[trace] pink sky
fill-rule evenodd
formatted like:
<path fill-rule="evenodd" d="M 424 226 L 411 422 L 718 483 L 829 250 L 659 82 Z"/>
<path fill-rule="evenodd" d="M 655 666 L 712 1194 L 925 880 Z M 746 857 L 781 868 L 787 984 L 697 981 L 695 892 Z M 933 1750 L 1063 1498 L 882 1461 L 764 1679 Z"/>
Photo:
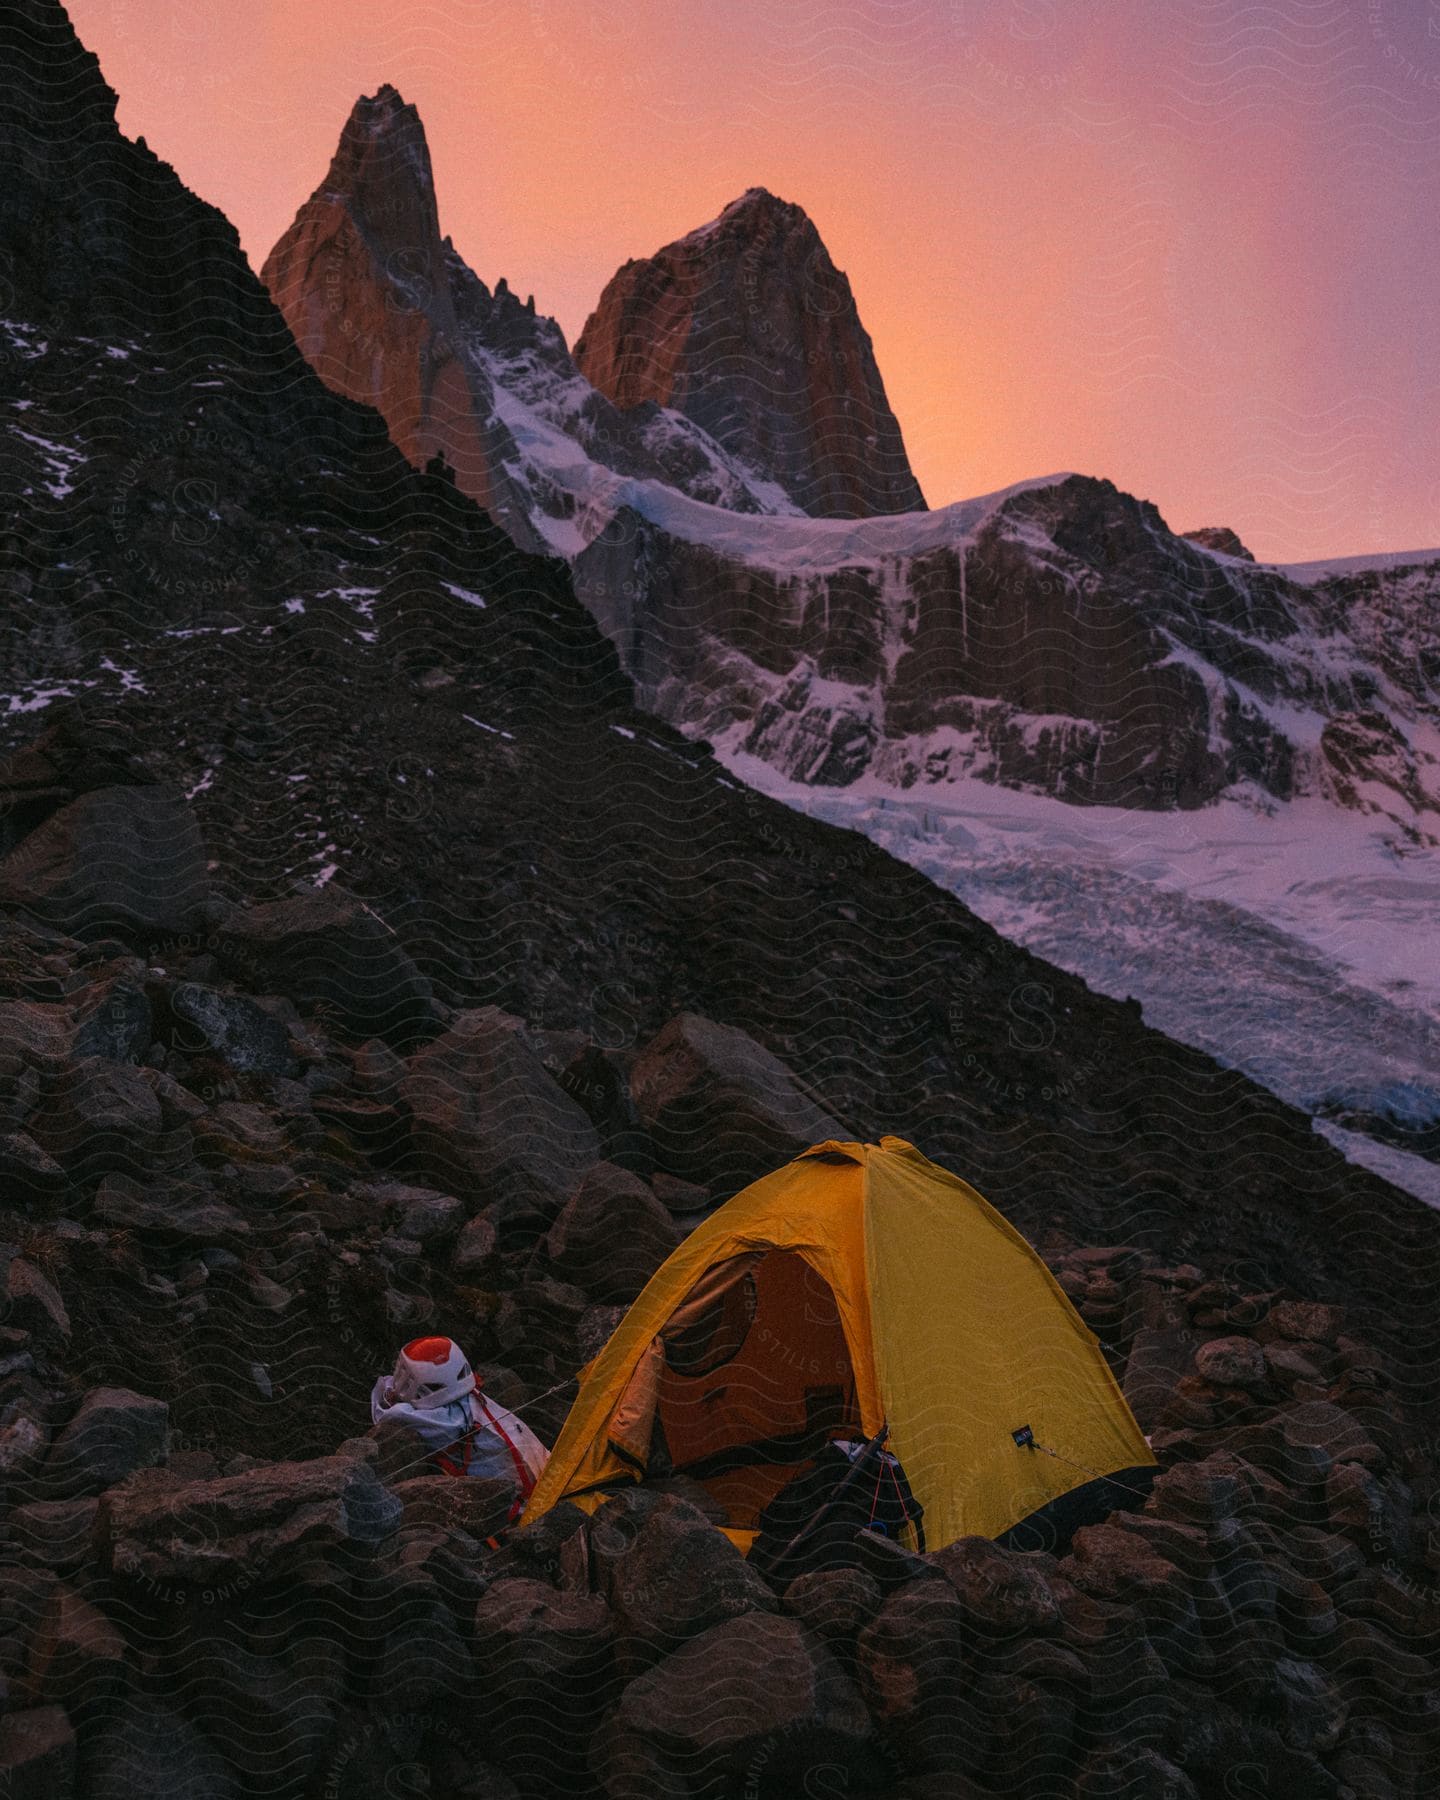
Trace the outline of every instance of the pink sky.
<path fill-rule="evenodd" d="M 652 251 L 757 183 L 805 206 L 852 283 L 922 485 L 932 506 L 1062 468 L 1105 476 L 1154 501 L 1174 528 L 1230 524 L 1262 558 L 1297 559 L 1440 544 L 1440 0 L 640 0 L 70 0 L 71 15 L 121 96 L 120 119 L 234 220 L 255 267 L 323 175 L 353 98 L 390 80 L 419 108 L 431 143 L 443 225 L 483 280 L 505 276 L 575 337 L 605 282 L 622 260 Z"/>

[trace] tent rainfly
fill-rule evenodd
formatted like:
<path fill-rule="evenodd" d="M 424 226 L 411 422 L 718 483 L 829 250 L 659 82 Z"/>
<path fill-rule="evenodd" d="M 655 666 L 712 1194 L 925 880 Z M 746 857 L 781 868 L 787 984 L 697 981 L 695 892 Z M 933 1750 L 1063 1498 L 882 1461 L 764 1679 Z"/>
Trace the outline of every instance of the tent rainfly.
<path fill-rule="evenodd" d="M 742 1551 L 751 1547 L 760 1512 L 830 1438 L 872 1438 L 884 1428 L 924 1513 L 925 1538 L 932 1551 L 968 1534 L 996 1537 L 1094 1478 L 1152 1465 L 1155 1460 L 1094 1338 L 1032 1246 L 975 1190 L 896 1136 L 878 1143 L 826 1141 L 742 1191 L 697 1227 L 656 1272 L 581 1379 L 580 1391 L 523 1519 L 531 1523 L 564 1498 L 590 1511 L 625 1484 L 665 1473 L 684 1474 L 704 1485 Z"/>

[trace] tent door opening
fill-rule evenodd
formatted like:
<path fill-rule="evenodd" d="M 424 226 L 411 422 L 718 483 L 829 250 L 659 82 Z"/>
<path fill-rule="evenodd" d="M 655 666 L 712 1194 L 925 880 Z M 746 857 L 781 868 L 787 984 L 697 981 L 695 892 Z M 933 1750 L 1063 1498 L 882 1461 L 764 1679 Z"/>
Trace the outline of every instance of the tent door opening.
<path fill-rule="evenodd" d="M 796 1251 L 772 1250 L 738 1258 L 711 1273 L 710 1292 L 692 1295 L 663 1331 L 650 1460 L 701 1483 L 737 1529 L 755 1530 L 761 1512 L 779 1490 L 810 1466 L 830 1440 L 861 1435 L 854 1372 L 832 1289 Z"/>

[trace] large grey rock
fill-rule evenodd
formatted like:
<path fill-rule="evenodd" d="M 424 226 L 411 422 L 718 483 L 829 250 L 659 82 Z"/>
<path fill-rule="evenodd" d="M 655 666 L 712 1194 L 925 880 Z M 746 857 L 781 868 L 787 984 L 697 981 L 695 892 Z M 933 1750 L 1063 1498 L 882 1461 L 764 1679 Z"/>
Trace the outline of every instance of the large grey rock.
<path fill-rule="evenodd" d="M 199 1187 L 187 1183 L 141 1184 L 122 1175 L 106 1176 L 97 1192 L 93 1213 L 96 1220 L 111 1229 L 135 1232 L 170 1250 L 219 1248 L 234 1253 L 242 1250 L 253 1241 L 254 1230 L 241 1211 Z"/>
<path fill-rule="evenodd" d="M 1267 1384 L 1267 1366 L 1262 1346 L 1249 1337 L 1230 1336 L 1210 1340 L 1200 1345 L 1195 1354 L 1195 1369 L 1202 1379 L 1217 1387 L 1264 1388 Z"/>
<path fill-rule="evenodd" d="M 45 1466 L 45 1488 L 56 1499 L 100 1493 L 136 1470 L 163 1462 L 168 1449 L 169 1407 L 164 1401 L 121 1388 L 102 1387 L 90 1390 L 52 1444 Z"/>
<path fill-rule="evenodd" d="M 857 1672 L 864 1699 L 881 1732 L 895 1745 L 908 1767 L 974 1773 L 981 1765 L 994 1726 L 976 1692 L 969 1658 L 975 1632 L 962 1601 L 948 1582 L 937 1580 L 906 1584 L 891 1593 L 857 1641 Z"/>
<path fill-rule="evenodd" d="M 607 1597 L 615 1621 L 621 1672 L 630 1677 L 709 1627 L 750 1611 L 774 1611 L 777 1602 L 765 1582 L 699 1509 L 682 1499 L 638 1489 L 617 1495 L 595 1514 L 589 1538 L 597 1588 Z"/>
<path fill-rule="evenodd" d="M 112 1170 L 141 1174 L 149 1165 L 159 1141 L 163 1123 L 161 1105 L 140 1069 L 97 1056 L 74 1062 L 57 1081 L 50 1100 L 32 1127 L 41 1145 L 76 1179 L 91 1179 Z"/>
<path fill-rule="evenodd" d="M 477 1720 L 486 1728 L 487 1752 L 522 1783 L 524 1791 L 551 1794 L 581 1791 L 588 1742 L 616 1691 L 612 1628 L 604 1601 L 598 1595 L 559 1591 L 542 1581 L 521 1576 L 497 1581 L 477 1604 L 474 1620 L 474 1665 L 478 1679 Z"/>
<path fill-rule="evenodd" d="M 407 1047 L 432 1035 L 439 1026 L 433 991 L 394 932 L 366 903 L 333 884 L 309 893 L 250 907 L 227 918 L 218 954 L 227 971 L 250 988 L 282 992 L 301 1005 L 326 1010 L 349 1031 Z"/>
<path fill-rule="evenodd" d="M 0 1288 L 0 1316 L 6 1325 L 29 1331 L 39 1343 L 48 1344 L 69 1340 L 72 1330 L 68 1311 L 57 1288 L 33 1261 L 19 1255 L 11 1255 Z"/>
<path fill-rule="evenodd" d="M 136 1695 L 127 1698 L 90 1745 L 85 1758 L 86 1790 L 91 1800 L 179 1800 L 235 1800 L 240 1791 L 237 1773 L 197 1728 L 179 1712 L 157 1700 Z"/>
<path fill-rule="evenodd" d="M 1054 1631 L 1060 1626 L 1060 1612 L 1038 1558 L 1004 1549 L 984 1537 L 967 1537 L 955 1541 L 930 1557 L 960 1598 L 972 1623 L 985 1633 L 1002 1638 Z"/>
<path fill-rule="evenodd" d="M 637 1176 L 611 1163 L 600 1163 L 586 1175 L 578 1191 L 563 1209 L 544 1240 L 543 1251 L 561 1279 L 579 1287 L 600 1302 L 616 1304 L 633 1300 L 681 1239 L 668 1211 Z"/>
<path fill-rule="evenodd" d="M 43 1701 L 64 1706 L 70 1718 L 81 1723 L 93 1718 L 126 1685 L 129 1651 L 121 1632 L 92 1604 L 68 1585 L 57 1584 L 41 1617 L 30 1650 L 27 1680 L 32 1693 Z"/>
<path fill-rule="evenodd" d="M 1162 1325 L 1141 1328 L 1136 1334 L 1129 1353 L 1122 1385 L 1123 1394 L 1143 1431 L 1151 1432 L 1162 1418 L 1179 1383 L 1193 1365 L 1196 1335 L 1189 1326 Z"/>
<path fill-rule="evenodd" d="M 209 893 L 205 850 L 196 819 L 179 792 L 163 786 L 97 788 L 70 801 L 25 836 L 0 862 L 0 905 L 16 905 L 74 937 L 93 938 L 118 930 L 144 934 L 182 932 L 195 922 Z"/>
<path fill-rule="evenodd" d="M 73 1000 L 75 1024 L 72 1053 L 75 1057 L 100 1056 L 123 1062 L 141 1062 L 154 1037 L 152 1008 L 141 978 L 142 965 L 135 959 L 128 959 L 97 979 Z"/>
<path fill-rule="evenodd" d="M 106 1563 L 120 1577 L 146 1581 L 199 1583 L 212 1586 L 274 1574 L 303 1553 L 376 1545 L 397 1528 L 402 1512 L 401 1502 L 385 1490 L 369 1463 L 346 1454 L 308 1461 L 269 1464 L 228 1477 L 178 1482 L 162 1471 L 144 1471 L 102 1496 L 99 1525 Z"/>
<path fill-rule="evenodd" d="M 241 1772 L 248 1792 L 292 1800 L 311 1791 L 331 1739 L 345 1681 L 346 1647 L 341 1638 L 308 1617 L 298 1604 L 285 1638 L 265 1637 L 252 1643 L 219 1621 L 190 1635 L 171 1674 L 171 1688 L 189 1716 L 212 1734 L 227 1763 Z"/>
<path fill-rule="evenodd" d="M 477 1208 L 494 1204 L 502 1218 L 524 1211 L 554 1216 L 599 1158 L 599 1139 L 589 1119 L 558 1087 L 543 1066 L 494 1008 L 462 1013 L 444 1034 L 413 1056 L 400 1091 L 411 1112 L 413 1149 L 424 1175 Z"/>
<path fill-rule="evenodd" d="M 827 1653 L 794 1619 L 753 1613 L 715 1625 L 627 1684 L 613 1718 L 597 1738 L 592 1760 L 610 1800 L 647 1800 L 654 1796 L 778 1795 L 825 1791 L 825 1768 L 862 1772 L 870 1724 L 858 1692 Z"/>
<path fill-rule="evenodd" d="M 296 1071 L 296 1061 L 284 1022 L 243 995 L 227 994 L 198 982 L 186 980 L 156 988 L 159 1005 L 158 1028 L 169 1048 L 187 1057 L 210 1053 L 236 1072 L 290 1076 Z"/>
<path fill-rule="evenodd" d="M 850 1135 L 803 1092 L 780 1060 L 744 1032 L 689 1012 L 673 1018 L 639 1054 L 630 1079 L 640 1115 L 651 1131 L 658 1161 L 670 1173 L 731 1191 L 818 1142 Z"/>

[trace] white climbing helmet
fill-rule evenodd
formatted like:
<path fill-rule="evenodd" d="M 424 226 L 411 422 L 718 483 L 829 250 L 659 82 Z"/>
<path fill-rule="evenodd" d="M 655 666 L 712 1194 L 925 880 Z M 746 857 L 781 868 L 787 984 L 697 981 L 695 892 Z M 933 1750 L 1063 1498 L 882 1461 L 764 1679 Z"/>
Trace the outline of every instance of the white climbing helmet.
<path fill-rule="evenodd" d="M 399 1353 L 386 1397 L 388 1403 L 403 1402 L 419 1410 L 431 1410 L 451 1403 L 474 1391 L 477 1385 L 475 1377 L 460 1347 L 447 1337 L 432 1336 L 411 1340 Z"/>

